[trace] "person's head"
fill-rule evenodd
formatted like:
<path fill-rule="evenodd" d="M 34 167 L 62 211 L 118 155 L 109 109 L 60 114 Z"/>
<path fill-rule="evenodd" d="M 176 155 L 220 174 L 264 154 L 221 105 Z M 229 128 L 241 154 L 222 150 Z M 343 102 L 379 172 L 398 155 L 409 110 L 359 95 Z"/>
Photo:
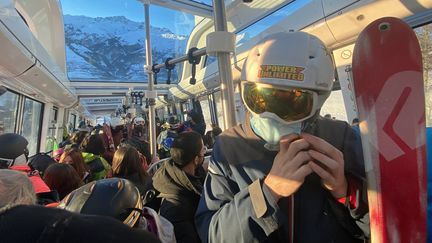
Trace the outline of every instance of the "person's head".
<path fill-rule="evenodd" d="M 354 118 L 352 121 L 352 125 L 358 125 L 359 123 L 359 119 L 358 118 Z"/>
<path fill-rule="evenodd" d="M 304 32 L 281 32 L 270 35 L 259 42 L 256 46 L 251 49 L 242 69 L 241 78 L 241 88 L 242 98 L 248 111 L 252 114 L 251 125 L 254 131 L 266 141 L 269 146 L 277 145 L 281 137 L 293 133 L 299 133 L 316 119 L 320 109 L 332 90 L 334 79 L 334 66 L 332 57 L 321 40 L 314 36 Z"/>
<path fill-rule="evenodd" d="M 196 124 L 204 122 L 204 118 L 202 114 L 201 114 L 195 110 L 191 110 L 188 114 L 188 116 L 193 123 Z"/>
<path fill-rule="evenodd" d="M 135 136 L 139 137 L 143 136 L 144 132 L 145 120 L 141 117 L 135 117 L 133 120 L 133 125 L 132 132 L 133 136 Z"/>
<path fill-rule="evenodd" d="M 170 150 L 171 157 L 175 164 L 180 168 L 188 167 L 192 167 L 195 169 L 202 165 L 204 161 L 204 157 L 206 150 L 204 146 L 203 141 L 201 135 L 195 132 L 183 132 L 178 135 L 174 140 Z"/>
<path fill-rule="evenodd" d="M 74 133 L 71 138 L 71 141 L 73 144 L 77 144 L 78 146 L 79 147 L 86 136 L 88 135 L 88 131 L 78 131 Z"/>
<path fill-rule="evenodd" d="M 123 178 L 130 175 L 137 173 L 141 180 L 144 181 L 145 177 L 145 172 L 143 168 L 143 161 L 139 152 L 132 146 L 128 145 L 124 145 L 117 149 L 114 155 L 112 163 L 112 169 L 114 177 L 121 177 Z"/>
<path fill-rule="evenodd" d="M 64 151 L 64 149 L 65 148 L 62 147 L 58 148 L 59 149 L 53 151 L 52 156 L 54 160 L 58 162 L 60 159 L 60 158 Z"/>
<path fill-rule="evenodd" d="M 0 134 L 0 169 L 4 169 L 16 165 L 26 165 L 27 163 L 29 152 L 27 148 L 28 142 L 24 137 L 18 134 L 12 133 Z"/>
<path fill-rule="evenodd" d="M 30 158 L 28 164 L 31 169 L 32 170 L 34 171 L 37 170 L 42 178 L 46 170 L 51 164 L 55 164 L 56 162 L 55 160 L 48 155 L 44 153 L 39 153 L 31 157 Z"/>
<path fill-rule="evenodd" d="M 213 136 L 215 137 L 221 134 L 222 133 L 222 129 L 220 127 L 216 126 L 212 129 Z"/>
<path fill-rule="evenodd" d="M 91 135 L 86 137 L 83 141 L 81 145 L 83 153 L 84 152 L 91 153 L 95 155 L 101 155 L 105 153 L 105 145 L 101 135 L 97 134 L 93 134 Z"/>
<path fill-rule="evenodd" d="M 7 169 L 0 169 L 0 209 L 7 206 L 22 205 L 29 205 L 36 204 L 36 197 L 34 189 L 32 183 L 26 174 L 21 172 Z"/>
<path fill-rule="evenodd" d="M 124 127 L 124 120 L 118 117 L 113 117 L 112 119 L 111 117 L 110 125 L 114 133 L 116 133 L 122 131 Z"/>
<path fill-rule="evenodd" d="M 87 165 L 86 165 L 81 152 L 76 148 L 70 148 L 65 150 L 63 154 L 61 155 L 59 163 L 68 164 L 72 166 L 75 170 L 81 179 L 83 179 L 88 171 Z"/>
<path fill-rule="evenodd" d="M 63 198 L 72 191 L 80 187 L 83 183 L 81 179 L 75 170 L 71 165 L 60 163 L 50 165 L 46 170 L 43 179 L 50 189 L 57 191 L 61 199 Z"/>
<path fill-rule="evenodd" d="M 212 131 L 208 131 L 203 138 L 204 145 L 208 148 L 212 148 L 214 143 L 213 134 L 212 136 Z"/>
<path fill-rule="evenodd" d="M 119 220 L 131 227 L 135 226 L 139 221 L 140 213 L 142 209 L 142 201 L 138 190 L 133 183 L 125 179 L 117 178 L 110 178 L 91 182 L 74 191 L 64 198 L 60 204 L 59 207 L 69 211 L 84 214 L 108 216 Z"/>

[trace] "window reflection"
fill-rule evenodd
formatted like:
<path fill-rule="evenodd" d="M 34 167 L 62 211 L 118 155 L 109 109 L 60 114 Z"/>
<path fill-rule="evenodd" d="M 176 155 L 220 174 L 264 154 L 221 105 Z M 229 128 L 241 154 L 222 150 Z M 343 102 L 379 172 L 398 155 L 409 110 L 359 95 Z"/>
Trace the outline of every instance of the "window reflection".
<path fill-rule="evenodd" d="M 32 100 L 28 98 L 25 98 L 24 110 L 23 119 L 22 130 L 22 134 L 29 142 L 28 146 L 29 154 L 32 155 L 39 151 L 38 146 L 39 139 L 40 135 L 41 119 L 43 105 L 39 102 Z"/>
<path fill-rule="evenodd" d="M 12 92 L 9 91 L 0 96 L 0 134 L 7 133 L 13 133 L 15 130 L 16 118 L 18 107 L 18 100 L 19 96 L 16 94 Z"/>

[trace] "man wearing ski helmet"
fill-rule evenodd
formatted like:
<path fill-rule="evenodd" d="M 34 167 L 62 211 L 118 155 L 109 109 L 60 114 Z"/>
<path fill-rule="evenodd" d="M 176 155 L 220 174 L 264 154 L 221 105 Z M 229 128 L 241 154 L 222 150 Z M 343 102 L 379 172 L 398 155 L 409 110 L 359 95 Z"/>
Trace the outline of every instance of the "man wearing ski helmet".
<path fill-rule="evenodd" d="M 249 112 L 244 124 L 226 130 L 216 139 L 201 200 L 196 215 L 196 223 L 202 242 L 360 242 L 369 235 L 367 200 L 363 192 L 364 172 L 363 159 L 356 146 L 361 146 L 349 124 L 345 122 L 321 118 L 319 114 L 319 110 L 331 92 L 334 79 L 334 65 L 331 57 L 324 45 L 317 37 L 301 32 L 273 34 L 262 40 L 250 51 L 242 69 L 241 82 L 242 99 Z"/>
<path fill-rule="evenodd" d="M 128 144 L 134 147 L 139 151 L 141 155 L 145 157 L 146 163 L 149 164 L 152 162 L 152 158 L 150 152 L 150 144 L 145 139 L 145 122 L 144 118 L 140 117 L 135 117 L 132 121 L 132 135 L 121 143 Z"/>

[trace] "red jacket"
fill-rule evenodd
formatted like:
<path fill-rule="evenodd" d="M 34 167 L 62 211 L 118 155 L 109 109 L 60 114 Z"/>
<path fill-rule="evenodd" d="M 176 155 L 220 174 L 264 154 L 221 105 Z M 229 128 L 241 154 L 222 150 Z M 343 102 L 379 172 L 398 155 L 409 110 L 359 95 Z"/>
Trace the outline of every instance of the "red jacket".
<path fill-rule="evenodd" d="M 51 191 L 50 189 L 42 179 L 38 173 L 36 172 L 32 172 L 30 167 L 26 165 L 16 165 L 18 166 L 13 166 L 9 168 L 16 171 L 20 171 L 27 174 L 32 183 L 36 194 L 45 192 L 49 192 Z"/>

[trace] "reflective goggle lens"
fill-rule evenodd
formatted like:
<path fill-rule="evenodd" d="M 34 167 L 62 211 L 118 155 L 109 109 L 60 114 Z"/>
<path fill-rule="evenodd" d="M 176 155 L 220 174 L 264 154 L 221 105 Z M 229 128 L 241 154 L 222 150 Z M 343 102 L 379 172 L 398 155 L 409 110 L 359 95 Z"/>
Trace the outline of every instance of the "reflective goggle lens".
<path fill-rule="evenodd" d="M 297 89 L 280 89 L 265 85 L 266 84 L 260 84 L 249 82 L 244 82 L 242 91 L 243 93 L 243 98 L 246 105 L 253 113 L 260 114 L 266 112 L 270 112 L 275 114 L 285 121 L 287 122 L 300 120 L 310 115 L 313 108 L 313 92 Z"/>

